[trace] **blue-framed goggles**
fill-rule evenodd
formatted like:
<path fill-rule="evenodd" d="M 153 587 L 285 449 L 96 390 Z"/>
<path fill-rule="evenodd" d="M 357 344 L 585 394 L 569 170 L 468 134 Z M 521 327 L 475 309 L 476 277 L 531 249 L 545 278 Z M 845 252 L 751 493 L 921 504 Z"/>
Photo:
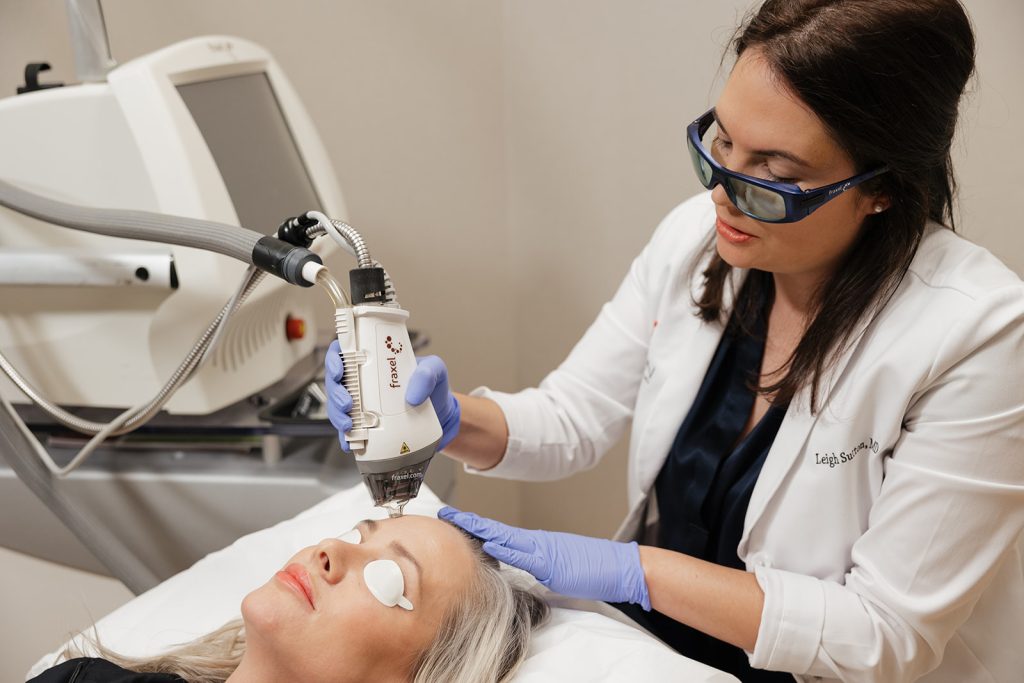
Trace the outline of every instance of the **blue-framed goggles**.
<path fill-rule="evenodd" d="M 705 188 L 712 189 L 721 183 L 732 203 L 743 213 L 756 220 L 771 223 L 787 223 L 801 220 L 826 203 L 854 187 L 889 170 L 886 166 L 819 188 L 804 190 L 794 184 L 768 181 L 728 170 L 716 161 L 702 143 L 702 139 L 715 120 L 715 111 L 714 107 L 687 126 L 687 143 L 692 162 L 699 179 Z"/>

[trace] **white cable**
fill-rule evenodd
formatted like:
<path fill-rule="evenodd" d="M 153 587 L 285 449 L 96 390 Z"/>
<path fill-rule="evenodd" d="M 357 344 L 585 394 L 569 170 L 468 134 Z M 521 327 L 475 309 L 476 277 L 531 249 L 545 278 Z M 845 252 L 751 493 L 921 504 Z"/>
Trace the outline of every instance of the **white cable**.
<path fill-rule="evenodd" d="M 334 224 L 330 218 L 320 211 L 307 211 L 305 215 L 318 221 L 318 223 L 333 240 L 347 252 L 354 257 L 358 258 L 354 248 L 345 238 Z"/>

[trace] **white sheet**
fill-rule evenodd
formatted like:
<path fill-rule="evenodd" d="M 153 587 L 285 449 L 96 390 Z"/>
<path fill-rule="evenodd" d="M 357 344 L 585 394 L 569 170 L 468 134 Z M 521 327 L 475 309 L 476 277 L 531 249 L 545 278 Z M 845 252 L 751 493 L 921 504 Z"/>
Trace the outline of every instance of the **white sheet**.
<path fill-rule="evenodd" d="M 242 597 L 263 583 L 297 550 L 348 530 L 361 519 L 386 517 L 382 510 L 374 507 L 362 484 L 332 496 L 292 519 L 238 539 L 235 543 L 202 559 L 190 568 L 124 605 L 97 623 L 97 630 L 104 644 L 129 656 L 151 654 L 210 631 L 237 616 Z M 528 657 L 516 678 L 517 683 L 633 681 L 678 681 L 717 683 L 736 682 L 735 678 L 679 655 L 643 631 L 611 618 L 619 614 L 604 604 L 553 599 L 553 604 L 577 607 L 553 607 L 551 621 L 535 633 Z M 407 506 L 407 513 L 435 515 L 442 503 L 424 486 L 419 497 Z M 52 665 L 59 649 L 42 657 L 30 671 L 31 678 Z"/>

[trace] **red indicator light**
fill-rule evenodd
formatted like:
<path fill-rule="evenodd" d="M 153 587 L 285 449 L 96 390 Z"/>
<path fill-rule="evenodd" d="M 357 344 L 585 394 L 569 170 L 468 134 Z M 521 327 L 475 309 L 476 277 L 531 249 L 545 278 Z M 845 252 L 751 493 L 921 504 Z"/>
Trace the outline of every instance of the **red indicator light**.
<path fill-rule="evenodd" d="M 285 329 L 286 337 L 289 341 L 295 341 L 303 339 L 306 333 L 306 325 L 304 320 L 300 318 L 294 318 L 289 315 L 286 319 Z"/>

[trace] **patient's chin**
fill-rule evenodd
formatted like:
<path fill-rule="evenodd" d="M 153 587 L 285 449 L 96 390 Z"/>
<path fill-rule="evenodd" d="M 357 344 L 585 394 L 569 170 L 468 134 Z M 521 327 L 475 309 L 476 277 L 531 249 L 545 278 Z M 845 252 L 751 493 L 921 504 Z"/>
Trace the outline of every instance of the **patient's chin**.
<path fill-rule="evenodd" d="M 287 626 L 292 610 L 288 610 L 284 598 L 290 597 L 279 593 L 275 586 L 268 583 L 254 590 L 245 596 L 241 604 L 241 615 L 245 624 L 247 634 L 251 636 L 261 633 L 271 633 Z"/>
<path fill-rule="evenodd" d="M 246 629 L 246 657 L 263 671 L 270 667 L 278 673 L 273 680 L 325 683 L 361 683 L 368 680 L 377 683 L 407 683 L 413 679 L 405 667 L 408 657 L 407 642 L 394 643 L 386 635 L 370 627 L 340 638 L 338 633 L 320 630 L 302 611 L 292 611 L 286 599 L 283 603 L 272 581 L 251 592 L 243 599 L 240 610 Z"/>

